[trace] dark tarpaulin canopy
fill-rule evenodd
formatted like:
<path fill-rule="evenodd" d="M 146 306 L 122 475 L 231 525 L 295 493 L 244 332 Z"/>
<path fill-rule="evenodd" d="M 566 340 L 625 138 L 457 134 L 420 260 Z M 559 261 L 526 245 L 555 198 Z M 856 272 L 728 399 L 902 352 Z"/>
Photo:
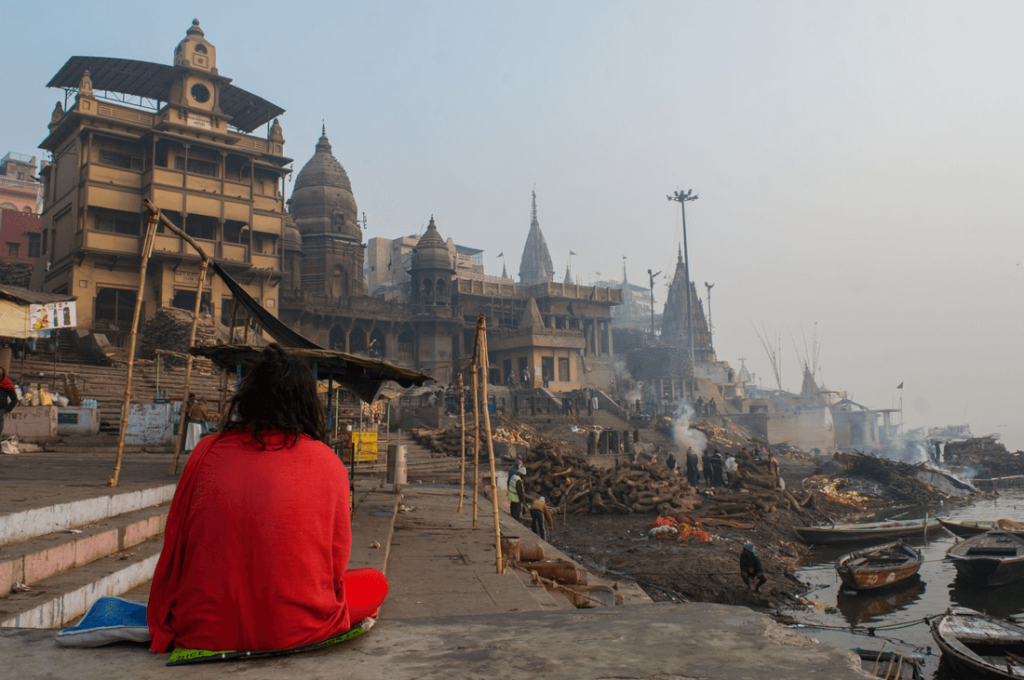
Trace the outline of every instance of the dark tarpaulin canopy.
<path fill-rule="evenodd" d="M 209 262 L 212 269 L 228 287 L 237 301 L 276 342 L 285 347 L 312 349 L 319 350 L 323 349 L 295 331 L 271 314 L 254 299 L 218 264 L 211 258 Z"/>
<path fill-rule="evenodd" d="M 419 386 L 435 379 L 426 374 L 383 361 L 322 348 L 309 340 L 272 315 L 245 291 L 220 265 L 210 258 L 210 266 L 228 287 L 240 306 L 247 310 L 265 332 L 284 348 L 286 353 L 305 358 L 315 367 L 317 380 L 330 379 L 353 392 L 366 402 L 373 402 L 385 381 L 393 381 L 404 387 Z M 207 357 L 233 372 L 240 363 L 245 368 L 258 360 L 262 352 L 262 348 L 246 345 L 193 346 L 189 351 L 194 355 Z"/>
<path fill-rule="evenodd" d="M 434 379 L 429 375 L 382 361 L 331 350 L 287 347 L 283 351 L 289 355 L 304 358 L 314 369 L 318 380 L 332 379 L 336 383 L 354 393 L 366 402 L 373 402 L 385 382 L 393 381 L 404 387 L 420 386 Z M 230 371 L 235 371 L 239 365 L 245 370 L 261 358 L 263 348 L 249 345 L 212 345 L 191 347 L 190 354 L 208 358 Z"/>

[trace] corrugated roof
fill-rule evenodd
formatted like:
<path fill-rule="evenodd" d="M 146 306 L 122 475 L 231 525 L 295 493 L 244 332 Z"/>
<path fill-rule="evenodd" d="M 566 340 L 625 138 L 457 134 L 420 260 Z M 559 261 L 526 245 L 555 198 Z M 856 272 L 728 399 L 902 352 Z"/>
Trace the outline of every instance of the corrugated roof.
<path fill-rule="evenodd" d="M 85 70 L 89 70 L 94 89 L 143 97 L 166 102 L 175 71 L 174 66 L 128 59 L 87 56 L 72 56 L 46 86 L 56 88 L 78 88 Z M 239 130 L 250 132 L 284 113 L 284 109 L 264 99 L 230 84 L 220 93 L 220 106 L 222 111 L 231 118 L 231 124 Z"/>
<path fill-rule="evenodd" d="M 9 286 L 0 286 L 0 298 L 23 304 L 45 304 L 55 302 L 72 301 L 77 299 L 77 296 L 62 295 L 32 291 L 27 289 Z"/>

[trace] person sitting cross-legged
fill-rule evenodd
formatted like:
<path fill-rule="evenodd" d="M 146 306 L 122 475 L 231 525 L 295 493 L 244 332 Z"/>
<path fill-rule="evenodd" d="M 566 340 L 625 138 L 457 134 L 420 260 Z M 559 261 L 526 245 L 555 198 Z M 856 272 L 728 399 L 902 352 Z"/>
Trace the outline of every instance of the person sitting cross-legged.
<path fill-rule="evenodd" d="M 352 546 L 348 475 L 338 456 L 325 444 L 326 424 L 313 373 L 302 359 L 286 355 L 278 345 L 270 345 L 242 382 L 223 419 L 221 433 L 205 438 L 196 446 L 183 471 L 169 513 L 164 544 L 152 582 L 147 618 L 154 652 L 168 652 L 171 648 L 262 651 L 285 649 L 324 640 L 375 616 L 389 590 L 383 574 L 373 569 L 347 570 Z"/>

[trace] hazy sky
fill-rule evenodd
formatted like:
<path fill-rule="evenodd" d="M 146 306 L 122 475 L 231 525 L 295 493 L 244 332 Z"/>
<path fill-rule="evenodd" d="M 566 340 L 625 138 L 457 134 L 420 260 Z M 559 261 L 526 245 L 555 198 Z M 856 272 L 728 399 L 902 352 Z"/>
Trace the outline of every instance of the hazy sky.
<path fill-rule="evenodd" d="M 60 92 L 44 85 L 71 55 L 111 56 L 170 63 L 174 48 L 195 16 L 218 51 L 220 74 L 287 109 L 281 121 L 296 170 L 311 156 L 322 120 L 368 220 L 367 238 L 417 232 L 433 214 L 443 235 L 485 250 L 487 271 L 500 274 L 499 250 L 506 251 L 510 273 L 516 273 L 529 224 L 530 190 L 536 186 L 541 224 L 560 278 L 572 248 L 574 272 L 585 281 L 619 275 L 626 255 L 631 281 L 642 282 L 648 268 L 671 271 L 681 230 L 678 206 L 664 197 L 676 188 L 693 188 L 701 198 L 687 207 L 687 227 L 694 279 L 711 284 L 717 355 L 738 367 L 741 356 L 767 386 L 775 381 L 752 324 L 782 338 L 784 388 L 800 389 L 800 365 L 790 334 L 801 348 L 817 322 L 822 380 L 869 407 L 890 407 L 903 380 L 907 427 L 968 422 L 976 433 L 1000 432 L 1008 446 L 1024 449 L 1022 330 L 1024 267 L 1024 115 L 1024 3 L 760 2 L 171 3 L 40 4 L 0 0 L 2 116 L 0 151 L 34 152 Z"/>

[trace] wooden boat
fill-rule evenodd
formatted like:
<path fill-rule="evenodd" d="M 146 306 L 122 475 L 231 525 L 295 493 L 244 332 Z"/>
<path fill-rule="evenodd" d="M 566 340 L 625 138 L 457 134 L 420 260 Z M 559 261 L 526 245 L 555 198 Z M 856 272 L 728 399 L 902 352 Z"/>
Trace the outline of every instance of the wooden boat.
<path fill-rule="evenodd" d="M 955 522 L 939 519 L 942 526 L 958 537 L 969 538 L 996 529 L 1001 529 L 1024 537 L 1024 525 L 1007 519 L 1002 519 L 994 521 L 988 520 L 966 520 L 959 522 Z"/>
<path fill-rule="evenodd" d="M 960 522 L 956 522 L 939 519 L 940 524 L 949 531 L 960 538 L 969 538 L 986 532 L 992 530 L 993 526 L 993 521 L 989 520 L 965 520 Z"/>
<path fill-rule="evenodd" d="M 854 590 L 864 591 L 887 587 L 904 582 L 916 576 L 921 566 L 923 559 L 920 552 L 901 541 L 850 552 L 836 560 L 835 567 L 844 584 Z"/>
<path fill-rule="evenodd" d="M 1003 586 L 1024 578 L 1024 538 L 1009 532 L 994 530 L 957 543 L 946 552 L 947 558 L 952 561 L 958 572 L 958 576 L 966 581 L 989 587 Z"/>
<path fill-rule="evenodd" d="M 836 545 L 893 540 L 918 537 L 923 538 L 927 535 L 931 535 L 942 530 L 942 525 L 934 518 L 926 519 L 889 521 L 857 524 L 838 524 L 809 527 L 795 527 L 795 530 L 805 543 L 820 545 Z"/>
<path fill-rule="evenodd" d="M 934 621 L 931 626 L 931 633 L 947 661 L 962 671 L 977 673 L 990 678 L 1024 678 L 1024 627 L 1008 621 L 995 618 L 967 608 L 951 607 L 942 618 Z"/>
<path fill-rule="evenodd" d="M 872 674 L 877 677 L 893 680 L 921 680 L 921 668 L 925 660 L 923 655 L 856 648 L 852 651 L 861 658 L 862 670 Z"/>

